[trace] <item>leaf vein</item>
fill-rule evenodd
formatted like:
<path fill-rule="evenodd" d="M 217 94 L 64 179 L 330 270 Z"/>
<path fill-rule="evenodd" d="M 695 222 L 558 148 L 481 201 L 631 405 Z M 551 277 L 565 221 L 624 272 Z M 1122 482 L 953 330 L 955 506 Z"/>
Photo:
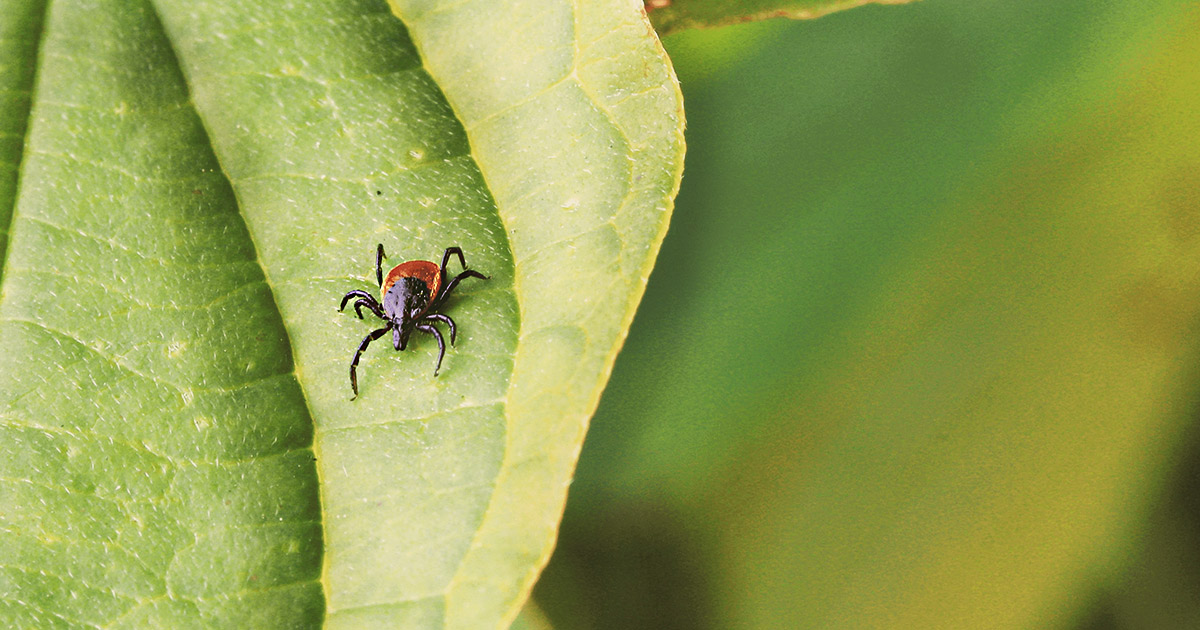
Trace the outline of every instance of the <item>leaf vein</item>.
<path fill-rule="evenodd" d="M 94 623 L 70 617 L 60 613 L 51 611 L 31 602 L 16 598 L 6 595 L 0 594 L 0 600 L 12 602 L 29 608 L 39 612 L 75 625 L 81 625 L 102 630 L 102 627 Z"/>
<path fill-rule="evenodd" d="M 476 403 L 472 402 L 458 405 L 454 407 L 442 409 L 434 413 L 418 416 L 396 418 L 396 417 L 389 418 L 382 421 L 343 425 L 322 429 L 326 433 L 383 427 L 389 425 L 428 421 L 451 413 L 470 409 L 501 405 L 505 403 L 504 398 Z"/>
<path fill-rule="evenodd" d="M 43 568 L 35 569 L 28 566 L 4 562 L 0 562 L 0 569 L 11 569 L 23 573 L 53 578 L 65 584 L 75 583 L 88 590 L 99 591 L 117 598 L 126 600 L 137 601 L 138 598 L 130 594 L 119 591 L 109 587 L 95 586 L 86 582 L 80 578 L 73 576 L 60 574 L 52 571 L 48 571 Z M 0 530 L 6 533 L 12 533 L 8 530 Z"/>
<path fill-rule="evenodd" d="M 24 116 L 20 116 L 17 111 L 11 112 L 13 120 L 20 120 L 19 135 L 25 141 L 18 145 L 10 182 L 15 184 L 12 188 L 12 198 L 8 200 L 0 200 L 0 204 L 5 202 L 8 218 L 0 228 L 0 233 L 4 234 L 5 241 L 0 241 L 0 282 L 6 275 L 7 263 L 11 249 L 7 241 L 11 236 L 12 226 L 17 214 L 16 210 L 22 184 L 22 176 L 19 166 L 25 159 L 25 148 L 28 143 L 28 132 L 33 116 L 32 103 L 36 97 L 37 77 L 41 70 L 40 58 L 43 52 L 43 43 L 46 36 L 46 24 L 49 11 L 49 0 L 43 0 L 40 15 L 29 15 L 36 25 L 36 32 L 30 33 L 28 37 L 11 40 L 33 44 L 32 66 L 35 70 L 30 79 L 27 90 L 13 90 L 20 96 L 24 96 L 25 105 Z M 0 297 L 4 285 L 0 283 Z"/>
<path fill-rule="evenodd" d="M 41 322 L 27 319 L 9 317 L 0 320 L 10 322 L 24 324 L 31 327 L 42 330 L 56 337 L 64 338 L 93 353 L 116 368 L 158 384 L 167 386 L 181 393 L 185 388 L 171 381 L 142 372 L 120 361 L 114 356 L 99 349 L 68 332 L 51 327 Z"/>
<path fill-rule="evenodd" d="M 194 175 L 167 177 L 162 177 L 139 174 L 117 166 L 83 158 L 70 154 L 35 150 L 31 153 L 48 157 L 56 158 L 84 165 L 90 166 L 127 177 L 137 182 L 150 183 L 165 183 L 170 184 L 210 180 L 215 177 L 211 174 L 206 174 L 202 168 L 200 175 Z"/>
<path fill-rule="evenodd" d="M 258 22 L 246 27 L 220 31 L 209 37 L 201 37 L 191 38 L 187 41 L 198 43 L 218 41 L 252 33 L 272 30 L 278 27 L 283 27 L 326 24 L 335 26 L 340 25 L 351 25 L 357 22 L 368 22 L 377 20 L 384 17 L 389 18 L 393 16 L 387 11 L 361 13 L 348 18 L 330 17 L 315 19 L 282 20 Z"/>

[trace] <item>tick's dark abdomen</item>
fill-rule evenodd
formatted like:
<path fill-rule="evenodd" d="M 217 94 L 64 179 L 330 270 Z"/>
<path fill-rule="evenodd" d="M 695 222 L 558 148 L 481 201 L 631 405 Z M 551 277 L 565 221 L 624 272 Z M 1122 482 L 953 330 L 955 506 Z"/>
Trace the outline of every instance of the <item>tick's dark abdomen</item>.
<path fill-rule="evenodd" d="M 389 317 L 394 318 L 414 319 L 430 305 L 431 296 L 428 285 L 422 279 L 411 277 L 400 277 L 388 288 L 383 300 L 384 311 Z"/>

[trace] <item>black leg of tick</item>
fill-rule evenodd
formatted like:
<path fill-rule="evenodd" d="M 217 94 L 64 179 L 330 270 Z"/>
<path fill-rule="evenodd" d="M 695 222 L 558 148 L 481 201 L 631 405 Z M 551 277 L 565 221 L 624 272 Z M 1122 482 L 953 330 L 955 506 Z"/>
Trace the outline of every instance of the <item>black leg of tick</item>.
<path fill-rule="evenodd" d="M 338 311 L 344 311 L 347 303 L 354 298 L 362 298 L 378 305 L 376 298 L 368 292 L 361 290 L 354 290 L 347 293 L 343 298 L 339 307 Z"/>
<path fill-rule="evenodd" d="M 435 368 L 434 376 L 437 376 L 439 370 L 445 353 L 445 345 L 444 340 L 440 332 L 431 324 L 418 324 L 416 327 L 417 330 L 431 334 L 435 337 L 439 347 L 439 355 L 436 367 Z"/>
<path fill-rule="evenodd" d="M 354 302 L 354 309 L 359 319 L 364 319 L 360 309 L 365 306 L 378 317 L 387 320 L 380 305 L 375 300 L 359 299 Z"/>
<path fill-rule="evenodd" d="M 437 298 L 430 307 L 429 310 L 434 310 L 440 308 L 452 290 L 458 285 L 461 280 L 473 277 L 487 280 L 490 276 L 486 276 L 479 272 L 474 270 L 466 270 L 454 277 L 445 287 L 441 289 Z"/>
<path fill-rule="evenodd" d="M 390 323 L 383 328 L 373 331 L 366 336 L 363 340 L 355 353 L 350 366 L 350 378 L 354 395 L 352 399 L 357 398 L 358 392 L 356 369 L 362 354 L 367 348 L 371 342 L 378 339 L 388 332 L 392 328 L 392 324 Z"/>
<path fill-rule="evenodd" d="M 386 257 L 384 253 L 384 249 L 382 244 L 378 244 L 376 260 L 377 281 L 380 288 L 382 288 L 383 279 L 382 268 L 382 262 Z"/>
<path fill-rule="evenodd" d="M 445 249 L 440 268 L 444 272 L 451 255 L 457 255 L 460 261 L 461 266 L 466 269 L 465 259 L 461 248 L 456 246 Z"/>
<path fill-rule="evenodd" d="M 450 330 L 450 343 L 452 347 L 455 343 L 456 333 L 456 326 L 454 321 L 449 317 L 443 314 L 437 313 L 433 313 L 425 316 L 422 320 L 431 321 L 438 321 L 447 324 Z"/>

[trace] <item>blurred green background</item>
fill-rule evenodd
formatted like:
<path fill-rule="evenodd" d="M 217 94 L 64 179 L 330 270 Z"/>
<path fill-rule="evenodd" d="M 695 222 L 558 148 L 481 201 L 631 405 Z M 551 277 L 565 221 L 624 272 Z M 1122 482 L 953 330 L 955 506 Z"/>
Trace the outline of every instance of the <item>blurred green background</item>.
<path fill-rule="evenodd" d="M 583 450 L 555 554 L 534 594 L 556 630 L 784 628 L 1200 628 L 1200 440 L 1194 428 L 1200 381 L 1200 4 L 1182 0 L 1015 2 L 1011 0 L 926 0 L 899 7 L 868 6 L 809 22 L 769 22 L 673 35 L 664 40 L 682 82 L 689 124 L 687 166 L 670 233 Z"/>

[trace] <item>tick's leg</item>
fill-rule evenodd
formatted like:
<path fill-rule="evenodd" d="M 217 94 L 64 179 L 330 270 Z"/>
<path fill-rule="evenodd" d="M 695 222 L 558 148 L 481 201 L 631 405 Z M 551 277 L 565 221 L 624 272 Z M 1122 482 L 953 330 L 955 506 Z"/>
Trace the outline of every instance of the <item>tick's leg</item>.
<path fill-rule="evenodd" d="M 354 302 L 354 308 L 356 313 L 360 319 L 364 319 L 360 309 L 365 306 L 378 317 L 386 320 L 382 309 L 378 303 L 373 299 L 369 300 L 365 299 L 359 299 Z"/>
<path fill-rule="evenodd" d="M 444 340 L 440 332 L 431 324 L 418 324 L 416 327 L 417 330 L 431 334 L 435 337 L 439 347 L 439 355 L 434 374 L 436 378 L 445 353 L 445 345 Z"/>
<path fill-rule="evenodd" d="M 378 244 L 376 260 L 377 280 L 379 287 L 382 288 L 382 282 L 383 278 L 382 269 L 382 260 L 386 258 L 382 244 Z"/>
<path fill-rule="evenodd" d="M 445 315 L 437 313 L 426 315 L 423 319 L 442 322 L 448 325 L 450 330 L 450 343 L 452 347 L 455 343 L 456 333 L 456 326 L 454 321 L 449 317 Z"/>
<path fill-rule="evenodd" d="M 345 308 L 347 303 L 353 298 L 362 298 L 368 300 L 377 304 L 377 302 L 373 295 L 372 295 L 366 291 L 360 290 L 354 290 L 347 293 L 342 300 L 338 310 L 342 312 Z"/>
<path fill-rule="evenodd" d="M 466 269 L 465 259 L 461 248 L 456 246 L 447 248 L 444 253 L 440 268 L 444 274 L 448 261 L 452 255 L 457 255 L 460 261 L 461 266 Z"/>
<path fill-rule="evenodd" d="M 482 279 L 488 279 L 490 278 L 475 270 L 466 270 L 454 277 L 439 293 L 438 297 L 429 308 L 429 310 L 434 310 L 440 307 L 452 290 L 458 285 L 461 280 L 472 277 Z"/>
<path fill-rule="evenodd" d="M 382 329 L 373 331 L 366 336 L 363 340 L 355 353 L 350 366 L 350 378 L 354 395 L 353 399 L 357 397 L 358 391 L 356 369 L 362 354 L 367 348 L 371 342 L 381 337 L 393 327 L 390 323 Z"/>

